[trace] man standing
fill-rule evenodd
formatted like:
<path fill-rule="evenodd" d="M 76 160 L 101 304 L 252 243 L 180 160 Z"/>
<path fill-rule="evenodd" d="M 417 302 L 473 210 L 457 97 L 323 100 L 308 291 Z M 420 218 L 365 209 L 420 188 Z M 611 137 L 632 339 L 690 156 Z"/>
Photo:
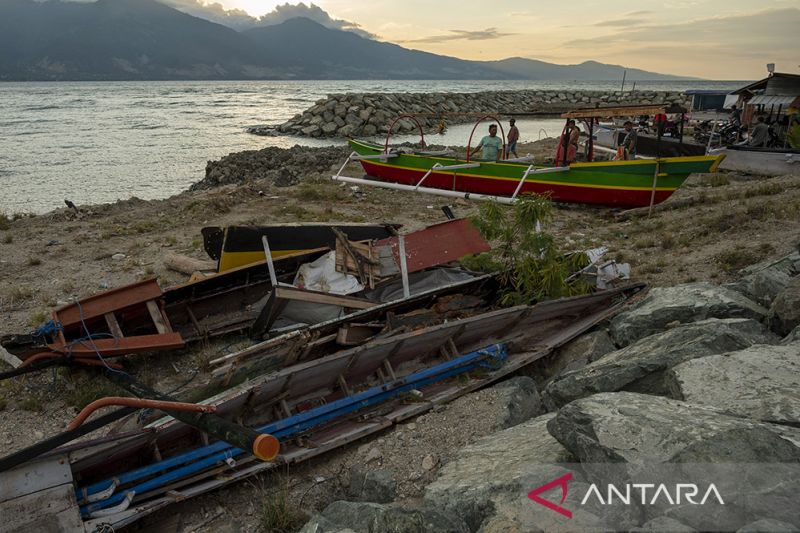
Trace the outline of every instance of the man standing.
<path fill-rule="evenodd" d="M 516 150 L 516 146 L 520 135 L 518 129 L 515 125 L 515 120 L 513 117 L 509 122 L 510 128 L 507 137 L 508 144 L 507 147 L 507 154 L 513 154 L 514 158 L 518 157 Z"/>
<path fill-rule="evenodd" d="M 764 116 L 758 116 L 757 123 L 753 128 L 747 145 L 754 147 L 765 147 L 770 136 L 769 133 L 769 127 L 765 122 Z"/>
<path fill-rule="evenodd" d="M 497 161 L 502 151 L 502 141 L 497 135 L 497 124 L 493 124 L 489 126 L 489 135 L 483 137 L 478 145 L 472 151 L 469 155 L 472 156 L 480 149 L 482 149 L 482 154 L 481 159 L 489 161 Z"/>
<path fill-rule="evenodd" d="M 626 134 L 620 146 L 623 150 L 624 160 L 635 159 L 636 155 L 636 148 L 638 137 L 638 135 L 635 129 L 633 129 L 633 123 L 630 121 L 625 121 L 624 126 Z"/>

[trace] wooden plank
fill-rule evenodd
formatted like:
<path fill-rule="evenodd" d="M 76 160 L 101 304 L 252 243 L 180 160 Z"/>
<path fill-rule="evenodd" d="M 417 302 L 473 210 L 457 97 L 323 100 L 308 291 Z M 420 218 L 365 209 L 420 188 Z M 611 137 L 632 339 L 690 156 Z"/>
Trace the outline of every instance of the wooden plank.
<path fill-rule="evenodd" d="M 560 114 L 562 118 L 617 117 L 636 116 L 645 114 L 650 115 L 655 114 L 666 113 L 667 107 L 664 105 L 654 105 L 611 106 L 592 108 L 584 108 Z"/>
<path fill-rule="evenodd" d="M 150 300 L 146 302 L 146 304 L 148 311 L 154 323 L 159 334 L 167 334 L 170 330 L 166 324 L 161 313 L 161 311 L 158 305 L 155 301 Z"/>
<path fill-rule="evenodd" d="M 157 299 L 162 296 L 162 292 L 155 278 L 117 288 L 88 297 L 80 300 L 80 308 L 75 304 L 69 304 L 54 311 L 55 318 L 66 327 L 80 323 L 82 318 L 86 320 L 102 316 L 106 313 L 141 304 L 147 301 Z"/>
<path fill-rule="evenodd" d="M 22 364 L 22 360 L 13 355 L 8 352 L 2 347 L 0 347 L 0 359 L 1 359 L 10 365 L 14 368 L 18 368 Z"/>
<path fill-rule="evenodd" d="M 367 309 L 379 305 L 378 303 L 363 299 L 340 295 L 289 287 L 280 286 L 275 289 L 277 298 L 289 300 L 296 300 L 319 304 L 334 305 L 355 309 Z"/>
<path fill-rule="evenodd" d="M 286 306 L 288 300 L 281 298 L 277 298 L 276 291 L 272 290 L 269 294 L 265 305 L 251 327 L 250 334 L 250 338 L 256 340 L 261 340 Z"/>
<path fill-rule="evenodd" d="M 26 531 L 41 533 L 52 533 L 84 531 L 83 524 L 74 494 L 74 488 L 71 482 L 0 503 L 0 533 Z"/>
<path fill-rule="evenodd" d="M 71 483 L 72 477 L 69 465 L 59 457 L 43 461 L 28 463 L 0 474 L 0 503 L 67 483 Z"/>
<path fill-rule="evenodd" d="M 124 336 L 117 320 L 113 312 L 109 312 L 104 314 L 105 319 L 110 331 L 115 338 L 121 338 Z"/>

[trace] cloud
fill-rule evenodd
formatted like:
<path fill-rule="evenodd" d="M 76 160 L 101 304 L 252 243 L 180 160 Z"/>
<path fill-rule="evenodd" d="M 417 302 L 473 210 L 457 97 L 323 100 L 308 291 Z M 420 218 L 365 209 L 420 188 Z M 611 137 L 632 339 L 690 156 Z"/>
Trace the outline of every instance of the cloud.
<path fill-rule="evenodd" d="M 601 21 L 594 24 L 594 26 L 616 26 L 623 27 L 632 25 L 637 24 L 646 23 L 648 19 L 639 17 L 627 17 L 629 18 L 624 18 Z"/>
<path fill-rule="evenodd" d="M 308 18 L 328 28 L 352 32 L 366 38 L 375 39 L 377 36 L 363 29 L 357 23 L 340 19 L 334 19 L 326 12 L 311 2 L 307 7 L 303 2 L 295 5 L 287 3 L 276 7 L 273 11 L 262 16 L 259 20 L 259 26 L 279 24 L 291 18 L 302 17 Z"/>
<path fill-rule="evenodd" d="M 439 43 L 451 41 L 462 40 L 477 41 L 492 40 L 508 36 L 515 35 L 515 33 L 498 32 L 497 28 L 492 27 L 484 30 L 471 31 L 469 30 L 449 30 L 450 34 L 436 35 L 418 39 L 397 41 L 404 43 Z"/>
<path fill-rule="evenodd" d="M 321 8 L 312 3 L 308 5 L 302 2 L 296 5 L 288 3 L 276 6 L 273 11 L 260 17 L 253 17 L 243 10 L 237 9 L 229 9 L 217 2 L 205 0 L 158 0 L 163 3 L 191 15 L 225 25 L 234 29 L 242 30 L 260 26 L 276 25 L 292 18 L 303 17 L 308 18 L 328 28 L 355 33 L 365 38 L 376 39 L 377 36 L 361 28 L 357 23 L 333 18 Z"/>

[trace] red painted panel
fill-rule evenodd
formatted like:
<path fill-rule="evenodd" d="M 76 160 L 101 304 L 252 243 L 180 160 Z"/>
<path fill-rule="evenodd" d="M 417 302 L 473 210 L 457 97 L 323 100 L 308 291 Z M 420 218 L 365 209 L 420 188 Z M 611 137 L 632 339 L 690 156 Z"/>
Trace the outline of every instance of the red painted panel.
<path fill-rule="evenodd" d="M 457 219 L 430 226 L 422 230 L 405 235 L 405 244 L 408 272 L 415 272 L 427 268 L 448 263 L 459 259 L 464 256 L 489 251 L 490 245 L 468 219 Z M 393 237 L 377 241 L 376 246 L 390 245 L 396 262 L 400 265 L 399 241 L 397 237 Z"/>

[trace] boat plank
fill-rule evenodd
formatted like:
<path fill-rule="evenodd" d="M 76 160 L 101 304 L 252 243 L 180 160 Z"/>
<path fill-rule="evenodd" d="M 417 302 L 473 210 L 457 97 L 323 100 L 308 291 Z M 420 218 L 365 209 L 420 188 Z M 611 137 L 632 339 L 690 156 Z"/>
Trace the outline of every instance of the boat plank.
<path fill-rule="evenodd" d="M 85 531 L 74 495 L 74 489 L 71 483 L 67 483 L 36 492 L 10 500 L 0 504 L 0 515 L 2 519 L 0 523 L 0 532 L 33 531 L 40 533 L 80 532 Z"/>

